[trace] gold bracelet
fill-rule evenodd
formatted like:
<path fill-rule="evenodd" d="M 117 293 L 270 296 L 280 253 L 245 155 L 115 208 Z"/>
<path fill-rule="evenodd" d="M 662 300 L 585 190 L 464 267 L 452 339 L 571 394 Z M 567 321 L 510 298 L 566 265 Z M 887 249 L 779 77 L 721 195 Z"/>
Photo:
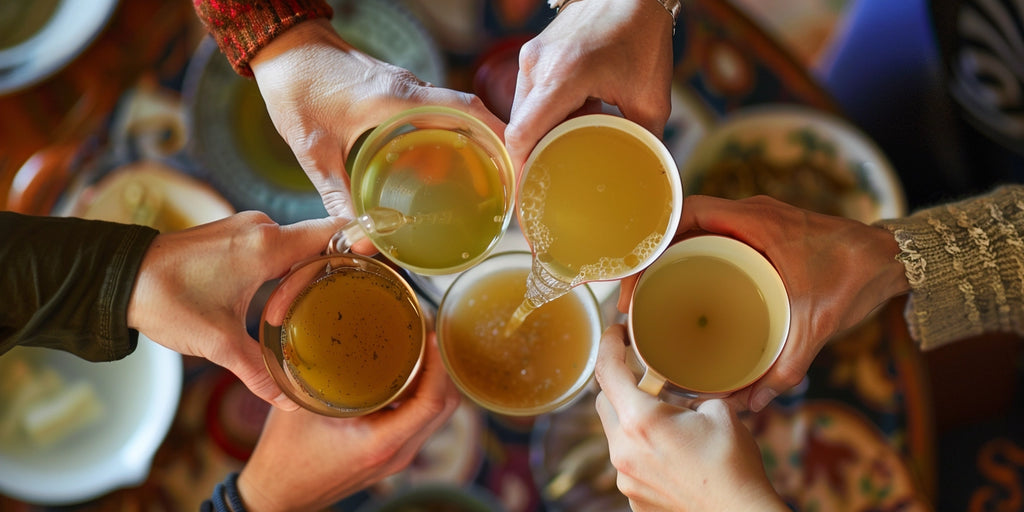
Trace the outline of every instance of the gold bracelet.
<path fill-rule="evenodd" d="M 655 0 L 666 9 L 673 19 L 673 33 L 675 28 L 675 24 L 682 7 L 681 4 L 681 0 Z M 548 0 L 549 7 L 556 10 L 556 12 L 560 11 L 567 5 L 576 0 Z"/>
<path fill-rule="evenodd" d="M 550 8 L 555 9 L 557 13 L 560 11 L 567 5 L 576 0 L 548 0 L 548 4 Z"/>
<path fill-rule="evenodd" d="M 671 15 L 673 19 L 673 26 L 677 19 L 682 7 L 680 0 L 657 0 Z"/>

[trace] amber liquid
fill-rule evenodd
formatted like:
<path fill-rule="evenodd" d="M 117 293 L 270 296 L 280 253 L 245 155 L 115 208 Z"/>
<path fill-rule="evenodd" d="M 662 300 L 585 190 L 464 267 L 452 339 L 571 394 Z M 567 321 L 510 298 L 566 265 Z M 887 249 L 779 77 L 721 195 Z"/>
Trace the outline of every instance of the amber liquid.
<path fill-rule="evenodd" d="M 587 367 L 600 327 L 596 309 L 589 310 L 575 293 L 566 295 L 537 308 L 508 339 L 502 334 L 511 315 L 524 296 L 526 269 L 505 269 L 490 274 L 469 286 L 443 308 L 439 334 L 451 373 L 468 394 L 506 409 L 534 409 L 556 402 L 580 384 L 581 374 Z"/>
<path fill-rule="evenodd" d="M 524 234 L 530 242 L 536 260 L 527 285 L 528 291 L 512 322 L 512 327 L 535 307 L 564 293 L 579 283 L 627 275 L 654 252 L 666 234 L 671 219 L 673 194 L 667 172 L 678 172 L 666 167 L 656 153 L 644 143 L 613 128 L 596 126 L 582 128 L 566 133 L 545 147 L 524 175 L 520 190 L 520 221 Z"/>
<path fill-rule="evenodd" d="M 747 379 L 760 363 L 765 352 L 769 350 L 769 317 L 765 299 L 751 278 L 735 265 L 719 258 L 694 255 L 657 268 L 643 278 L 643 285 L 635 292 L 632 316 L 634 340 L 637 349 L 652 368 L 672 382 L 691 390 L 710 392 L 728 390 Z"/>
<path fill-rule="evenodd" d="M 408 380 L 418 360 L 424 335 L 422 322 L 415 305 L 404 286 L 371 272 L 343 267 L 312 283 L 291 305 L 282 327 L 282 345 L 286 367 L 291 374 L 311 396 L 343 409 L 361 409 L 375 406 L 393 397 Z"/>
<path fill-rule="evenodd" d="M 421 129 L 397 136 L 373 156 L 355 194 L 364 211 L 380 208 L 391 208 L 412 219 L 411 223 L 376 239 L 381 251 L 393 260 L 423 269 L 455 268 L 485 253 L 500 237 L 505 224 L 505 213 L 510 208 L 497 164 L 480 144 L 458 132 L 439 129 Z"/>

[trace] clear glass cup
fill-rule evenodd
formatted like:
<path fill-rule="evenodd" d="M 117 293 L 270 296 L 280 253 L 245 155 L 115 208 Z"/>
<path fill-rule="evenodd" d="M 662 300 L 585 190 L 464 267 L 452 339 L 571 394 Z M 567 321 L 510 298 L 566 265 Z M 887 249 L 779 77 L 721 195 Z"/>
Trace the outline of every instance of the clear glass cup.
<path fill-rule="evenodd" d="M 469 114 L 447 107 L 428 106 L 412 108 L 393 117 L 370 132 L 359 148 L 351 169 L 351 189 L 356 217 L 331 240 L 333 251 L 344 252 L 366 237 L 384 256 L 408 271 L 426 275 L 452 274 L 474 266 L 491 252 L 510 222 L 514 209 L 515 176 L 513 166 L 502 141 L 487 125 Z"/>
<path fill-rule="evenodd" d="M 270 373 L 283 392 L 302 407 L 323 415 L 341 417 L 365 415 L 385 407 L 399 399 L 413 384 L 419 373 L 425 356 L 427 323 L 416 293 L 396 271 L 376 259 L 354 254 L 334 254 L 312 258 L 298 264 L 281 280 L 270 294 L 262 312 L 260 324 L 260 341 L 264 360 Z"/>
<path fill-rule="evenodd" d="M 533 416 L 553 411 L 569 404 L 583 391 L 593 375 L 602 328 L 601 312 L 597 300 L 587 285 L 576 287 L 571 292 L 537 309 L 507 338 L 504 329 L 525 293 L 525 279 L 531 268 L 531 253 L 524 251 L 495 253 L 476 266 L 458 275 L 444 295 L 436 317 L 437 339 L 442 357 L 451 378 L 464 395 L 486 409 L 506 416 Z"/>

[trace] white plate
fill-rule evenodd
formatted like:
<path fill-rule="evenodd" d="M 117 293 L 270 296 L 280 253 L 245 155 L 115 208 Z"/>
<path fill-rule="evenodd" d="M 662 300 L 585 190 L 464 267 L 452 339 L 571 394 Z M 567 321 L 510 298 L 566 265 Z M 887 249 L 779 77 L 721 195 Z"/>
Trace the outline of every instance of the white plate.
<path fill-rule="evenodd" d="M 762 193 L 793 204 L 801 203 L 827 206 L 830 211 L 822 212 L 846 216 L 867 223 L 883 218 L 899 217 L 906 214 L 906 202 L 903 188 L 889 160 L 870 138 L 846 120 L 823 111 L 796 105 L 775 104 L 749 107 L 735 111 L 710 129 L 709 133 L 697 143 L 690 157 L 680 170 L 685 194 L 706 194 L 736 199 Z M 743 176 L 742 185 L 718 181 L 721 176 Z M 845 182 L 842 186 L 832 187 L 833 182 Z M 791 179 L 801 173 L 804 180 Z M 714 186 L 709 176 L 716 176 Z M 750 185 L 752 176 L 758 184 Z M 818 183 L 828 184 L 819 188 Z M 823 210 L 804 206 L 812 210 Z"/>
<path fill-rule="evenodd" d="M 10 93 L 33 85 L 53 75 L 76 57 L 90 44 L 106 25 L 118 4 L 118 0 L 58 0 L 53 13 L 34 35 L 15 45 L 0 49 L 0 94 Z M 31 4 L 33 9 L 43 9 L 54 0 L 4 0 L 10 6 Z"/>
<path fill-rule="evenodd" d="M 86 378 L 93 384 L 104 411 L 99 420 L 50 446 L 35 449 L 25 445 L 0 447 L 0 494 L 31 503 L 45 505 L 69 505 L 93 499 L 116 489 L 141 484 L 148 475 L 154 455 L 170 428 L 181 395 L 183 372 L 182 356 L 140 335 L 136 350 L 124 359 L 112 362 L 89 362 L 63 351 L 31 347 L 16 347 L 1 357 L 37 357 L 47 365 L 54 368 L 69 382 Z"/>
<path fill-rule="evenodd" d="M 195 178 L 158 161 L 137 161 L 115 168 L 96 182 L 85 188 L 74 200 L 67 215 L 89 219 L 102 220 L 113 222 L 142 224 L 166 232 L 178 231 L 225 218 L 235 213 L 231 204 L 211 187 Z"/>

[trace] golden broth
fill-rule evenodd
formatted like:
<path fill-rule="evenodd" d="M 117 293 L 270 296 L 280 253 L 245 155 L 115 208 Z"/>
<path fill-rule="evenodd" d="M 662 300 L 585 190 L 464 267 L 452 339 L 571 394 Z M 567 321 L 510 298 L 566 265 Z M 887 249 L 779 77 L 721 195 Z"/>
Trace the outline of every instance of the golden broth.
<path fill-rule="evenodd" d="M 566 132 L 546 146 L 534 160 L 521 185 L 520 220 L 523 231 L 537 256 L 549 271 L 563 281 L 575 283 L 627 274 L 656 250 L 671 221 L 673 193 L 667 173 L 678 171 L 666 168 L 656 152 L 642 141 L 613 128 L 593 125 Z"/>
<path fill-rule="evenodd" d="M 582 374 L 587 368 L 598 333 L 600 323 L 576 294 L 568 294 L 537 308 L 509 338 L 504 336 L 505 325 L 523 297 L 527 268 L 511 268 L 496 271 L 469 285 L 443 307 L 439 335 L 450 372 L 468 394 L 506 409 L 532 409 L 556 402 L 579 385 Z"/>
<path fill-rule="evenodd" d="M 282 350 L 288 370 L 310 395 L 340 408 L 358 409 L 372 407 L 388 400 L 406 383 L 417 364 L 424 334 L 417 307 L 401 285 L 374 273 L 354 268 L 341 268 L 309 285 L 291 305 L 282 327 Z"/>

